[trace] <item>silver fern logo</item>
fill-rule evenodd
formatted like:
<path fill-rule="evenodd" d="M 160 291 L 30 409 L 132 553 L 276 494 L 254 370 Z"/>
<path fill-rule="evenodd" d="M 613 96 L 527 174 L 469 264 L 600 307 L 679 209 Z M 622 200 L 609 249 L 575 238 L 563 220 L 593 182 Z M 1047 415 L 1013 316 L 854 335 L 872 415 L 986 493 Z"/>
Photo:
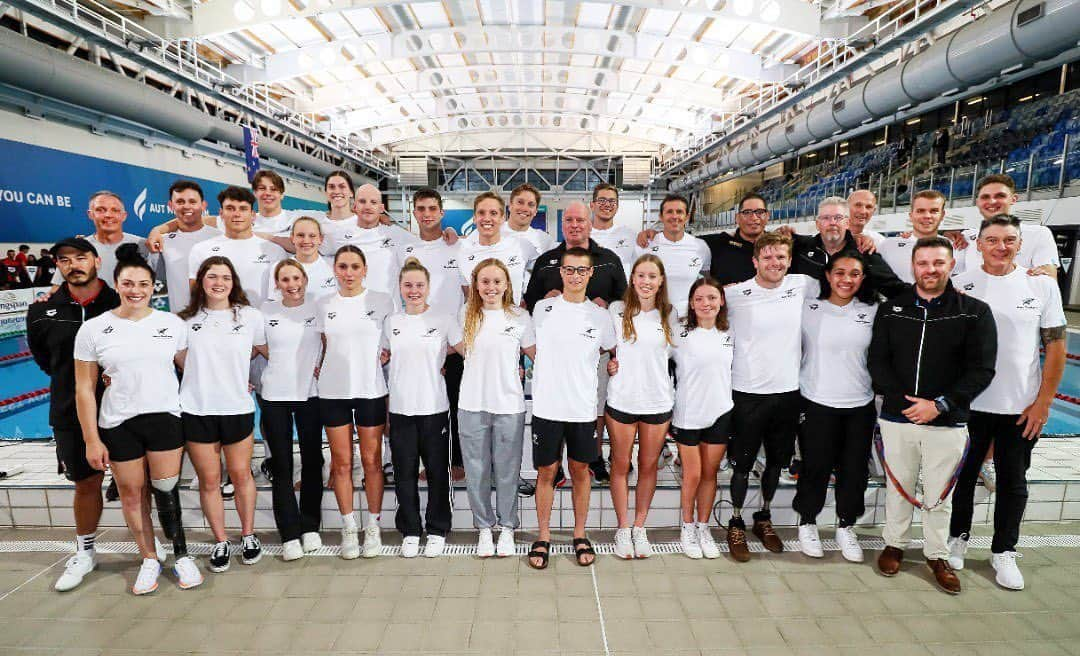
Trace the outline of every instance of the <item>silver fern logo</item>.
<path fill-rule="evenodd" d="M 147 206 L 148 189 L 144 187 L 135 199 L 133 206 L 134 212 L 140 221 L 143 221 Z"/>

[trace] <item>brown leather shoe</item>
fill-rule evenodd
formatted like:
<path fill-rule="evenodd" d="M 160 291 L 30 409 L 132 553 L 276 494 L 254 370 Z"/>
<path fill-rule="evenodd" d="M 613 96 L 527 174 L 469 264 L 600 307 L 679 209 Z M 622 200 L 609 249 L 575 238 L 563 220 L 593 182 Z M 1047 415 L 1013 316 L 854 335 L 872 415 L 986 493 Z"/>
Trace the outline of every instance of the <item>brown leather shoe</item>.
<path fill-rule="evenodd" d="M 732 520 L 727 530 L 727 543 L 731 557 L 737 562 L 748 562 L 751 556 L 746 539 L 745 526 L 740 519 L 739 521 Z"/>
<path fill-rule="evenodd" d="M 961 584 L 952 567 L 946 559 L 928 559 L 927 563 L 935 578 L 936 583 L 940 589 L 949 594 L 955 595 L 960 593 L 961 589 Z"/>
<path fill-rule="evenodd" d="M 769 551 L 775 553 L 781 553 L 783 550 L 783 544 L 773 528 L 770 519 L 755 519 L 752 529 L 753 534 L 762 542 L 764 547 Z"/>
<path fill-rule="evenodd" d="M 891 577 L 897 574 L 900 568 L 904 553 L 901 549 L 894 547 L 886 546 L 878 558 L 878 569 L 884 576 Z"/>

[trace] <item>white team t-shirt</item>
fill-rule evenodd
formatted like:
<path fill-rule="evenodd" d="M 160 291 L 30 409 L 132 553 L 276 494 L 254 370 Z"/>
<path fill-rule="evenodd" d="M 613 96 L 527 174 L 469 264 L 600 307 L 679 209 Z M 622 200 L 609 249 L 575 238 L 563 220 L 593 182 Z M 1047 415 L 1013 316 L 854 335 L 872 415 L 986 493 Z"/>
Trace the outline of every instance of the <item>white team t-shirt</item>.
<path fill-rule="evenodd" d="M 273 269 L 277 262 L 287 257 L 286 251 L 272 242 L 254 236 L 244 239 L 232 239 L 222 235 L 194 245 L 190 252 L 188 262 L 188 277 L 191 281 L 196 279 L 199 268 L 205 259 L 212 256 L 223 256 L 229 259 L 235 269 L 250 303 L 258 307 L 265 300 Z"/>
<path fill-rule="evenodd" d="M 520 238 L 502 237 L 497 243 L 485 246 L 467 239 L 462 242 L 461 253 L 458 263 L 461 286 L 469 287 L 473 271 L 480 262 L 490 258 L 499 259 L 509 270 L 513 297 L 515 304 L 519 304 L 523 295 L 526 272 L 528 263 L 534 261 L 538 255 L 528 241 Z"/>
<path fill-rule="evenodd" d="M 413 316 L 402 312 L 387 317 L 383 333 L 383 346 L 391 352 L 389 367 L 389 412 L 402 415 L 421 416 L 447 412 L 449 408 L 445 379 L 441 371 L 446 358 L 449 335 L 453 332 L 456 319 L 451 315 L 440 313 L 429 307 L 427 311 Z"/>
<path fill-rule="evenodd" d="M 389 296 L 371 289 L 365 289 L 361 294 L 345 298 L 340 293 L 324 298 L 319 302 L 318 325 L 326 340 L 325 354 L 317 385 L 319 398 L 330 399 L 380 398 L 387 395 L 387 387 L 380 360 L 383 329 L 386 317 L 393 313 L 393 305 Z"/>
<path fill-rule="evenodd" d="M 464 368 L 458 406 L 460 410 L 498 414 L 517 414 L 525 411 L 524 391 L 519 373 L 520 351 L 536 344 L 533 320 L 526 311 L 518 307 L 511 307 L 506 310 L 483 310 L 483 319 L 470 351 L 464 355 Z M 464 307 L 454 325 L 449 341 L 453 347 L 464 343 Z"/>
<path fill-rule="evenodd" d="M 864 406 L 874 399 L 867 363 L 867 358 L 877 306 L 853 299 L 845 306 L 837 306 L 826 300 L 809 297 L 804 302 L 802 320 L 802 361 L 799 379 L 799 386 L 802 396 L 817 404 L 834 408 L 854 408 Z"/>
<path fill-rule="evenodd" d="M 731 377 L 736 337 L 732 330 L 723 331 L 716 329 L 695 328 L 691 331 L 681 325 L 673 336 L 675 346 L 672 350 L 676 366 L 677 383 L 672 424 L 680 429 L 695 430 L 707 428 L 713 425 L 718 418 L 733 409 Z"/>
<path fill-rule="evenodd" d="M 98 277 L 111 287 L 115 287 L 114 280 L 114 273 L 117 262 L 116 257 L 116 250 L 122 245 L 129 243 L 137 244 L 142 255 L 154 267 L 157 261 L 156 254 L 149 253 L 145 238 L 124 232 L 119 242 L 108 244 L 101 243 L 96 237 L 96 233 L 88 235 L 84 238 L 93 245 L 101 261 L 101 265 L 97 272 Z M 53 285 L 60 285 L 65 281 L 58 268 L 54 273 L 51 281 Z"/>
<path fill-rule="evenodd" d="M 348 244 L 356 246 L 364 253 L 367 269 L 364 284 L 365 288 L 390 295 L 392 299 L 398 299 L 398 274 L 401 268 L 395 252 L 403 245 L 416 243 L 420 240 L 411 233 L 396 225 L 378 225 L 372 228 L 360 228 L 355 217 L 325 225 L 324 246 L 328 255 L 332 256 L 342 246 Z"/>
<path fill-rule="evenodd" d="M 532 394 L 534 416 L 554 421 L 595 423 L 596 419 L 598 379 L 598 366 L 601 350 L 609 350 L 615 346 L 615 334 L 606 311 L 588 300 L 580 303 L 570 303 L 562 296 L 540 300 L 534 308 L 533 318 L 536 338 L 536 359 L 533 365 Z"/>
<path fill-rule="evenodd" d="M 864 228 L 861 234 L 868 237 L 873 241 L 875 248 L 879 248 L 884 240 L 886 239 L 885 235 L 877 231 L 868 228 Z"/>
<path fill-rule="evenodd" d="M 1040 329 L 1067 325 L 1059 289 L 1055 279 L 1045 276 L 1029 276 L 1026 268 L 1018 266 L 1015 270 L 1004 276 L 993 276 L 980 269 L 968 272 L 954 279 L 954 285 L 962 292 L 987 303 L 991 308 L 997 331 L 997 351 L 994 376 L 989 386 L 972 401 L 970 409 L 982 412 L 1011 415 L 1020 413 L 1036 399 L 1041 382 L 1040 346 L 1041 342 Z"/>
<path fill-rule="evenodd" d="M 727 287 L 725 292 L 729 313 L 729 323 L 737 337 L 732 370 L 732 386 L 734 390 L 746 393 L 761 394 L 785 393 L 798 390 L 801 355 L 801 323 L 804 298 L 816 297 L 820 289 L 817 280 L 801 274 L 788 274 L 777 288 L 769 289 L 760 286 L 755 278 Z"/>
<path fill-rule="evenodd" d="M 598 245 L 614 252 L 620 260 L 628 281 L 630 272 L 636 259 L 635 255 L 637 234 L 631 228 L 621 225 L 614 225 L 610 228 L 606 229 L 591 228 L 591 237 Z"/>
<path fill-rule="evenodd" d="M 316 301 L 336 293 L 338 289 L 337 281 L 330 260 L 321 256 L 313 262 L 309 263 L 299 262 L 307 276 L 307 284 L 305 290 L 305 299 Z M 271 269 L 271 275 L 268 279 L 268 288 L 265 299 L 277 301 L 281 299 L 282 295 L 276 284 L 273 274 L 273 269 Z"/>
<path fill-rule="evenodd" d="M 502 236 L 512 236 L 524 239 L 529 242 L 538 255 L 548 251 L 555 247 L 557 243 L 553 237 L 545 231 L 539 229 L 531 226 L 522 231 L 516 231 L 510 227 L 509 223 L 504 223 L 500 230 Z M 470 236 L 474 241 L 478 233 L 474 232 Z"/>
<path fill-rule="evenodd" d="M 273 217 L 266 217 L 257 213 L 254 219 L 253 228 L 254 232 L 261 233 L 268 233 L 277 236 L 289 236 L 295 219 L 302 215 L 306 215 L 302 210 L 298 212 L 289 210 L 282 209 L 279 214 Z M 307 214 L 318 220 L 318 214 Z"/>
<path fill-rule="evenodd" d="M 1061 266 L 1057 245 L 1053 233 L 1048 227 L 1038 224 L 1026 222 L 1020 224 L 1021 248 L 1014 261 L 1018 267 L 1029 269 L 1049 264 L 1059 267 Z M 983 262 L 982 255 L 976 246 L 976 242 L 978 235 L 978 229 L 964 230 L 964 235 L 970 245 L 964 250 L 965 270 L 970 271 L 981 269 Z"/>
<path fill-rule="evenodd" d="M 398 264 L 402 266 L 407 258 L 414 257 L 429 271 L 430 279 L 428 305 L 436 312 L 456 317 L 463 303 L 463 297 L 458 262 L 460 258 L 461 246 L 458 242 L 449 246 L 442 238 L 430 241 L 421 241 L 399 247 L 397 253 Z"/>
<path fill-rule="evenodd" d="M 235 310 L 204 310 L 187 320 L 187 351 L 180 391 L 181 408 L 186 413 L 197 415 L 236 415 L 254 412 L 255 405 L 248 388 L 252 348 L 266 343 L 264 317 L 260 311 L 249 305 Z"/>
<path fill-rule="evenodd" d="M 102 373 L 111 379 L 105 390 L 99 411 L 98 424 L 102 429 L 114 428 L 127 420 L 140 415 L 158 413 L 180 414 L 179 385 L 174 366 L 174 355 L 186 347 L 186 331 L 182 320 L 170 313 L 155 310 L 139 321 L 120 318 L 112 310 L 87 321 L 78 330 L 74 344 L 74 360 L 97 363 Z"/>
<path fill-rule="evenodd" d="M 645 254 L 651 254 L 659 257 L 664 264 L 669 300 L 681 317 L 687 314 L 689 290 L 695 280 L 705 273 L 709 272 L 711 265 L 711 252 L 704 241 L 686 232 L 678 242 L 670 240 L 660 231 L 644 249 L 639 248 L 635 249 L 634 260 Z"/>
<path fill-rule="evenodd" d="M 164 234 L 164 244 L 161 256 L 164 263 L 170 310 L 175 313 L 186 308 L 190 300 L 189 256 L 192 249 L 198 243 L 221 236 L 222 232 L 216 228 L 204 225 L 197 230 L 188 232 L 176 231 Z"/>
<path fill-rule="evenodd" d="M 618 372 L 609 379 L 607 390 L 607 404 L 614 409 L 631 414 L 656 414 L 671 411 L 674 403 L 674 392 L 668 370 L 668 365 L 671 349 L 665 338 L 659 310 L 639 313 L 632 319 L 636 334 L 635 341 L 628 341 L 623 333 L 623 316 L 625 309 L 623 301 L 616 301 L 608 307 L 609 318 L 616 336 L 616 356 L 619 366 Z M 670 333 L 674 335 L 680 329 L 677 317 L 673 311 L 668 320 Z"/>
<path fill-rule="evenodd" d="M 298 306 L 288 307 L 275 300 L 267 300 L 260 309 L 263 315 L 266 342 L 270 357 L 261 375 L 261 397 L 268 401 L 304 401 L 317 395 L 315 372 L 322 350 L 322 343 L 317 321 L 318 303 L 313 299 L 305 297 L 305 302 Z"/>
<path fill-rule="evenodd" d="M 912 268 L 912 251 L 918 239 L 914 236 L 906 238 L 895 236 L 887 238 L 877 246 L 877 251 L 887 263 L 897 277 L 908 284 L 914 283 L 914 276 Z M 966 270 L 965 257 L 955 256 L 956 262 L 951 276 L 956 276 Z"/>

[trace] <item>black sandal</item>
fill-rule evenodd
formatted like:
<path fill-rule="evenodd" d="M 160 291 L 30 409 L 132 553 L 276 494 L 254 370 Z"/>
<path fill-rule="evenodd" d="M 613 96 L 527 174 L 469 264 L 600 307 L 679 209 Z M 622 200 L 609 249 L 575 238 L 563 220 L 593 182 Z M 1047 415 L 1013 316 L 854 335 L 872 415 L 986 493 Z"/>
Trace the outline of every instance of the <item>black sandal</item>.
<path fill-rule="evenodd" d="M 597 554 L 588 538 L 574 538 L 572 542 L 575 552 L 575 557 L 578 565 L 583 567 L 590 566 L 595 562 Z M 582 562 L 582 555 L 590 555 L 594 557 L 590 562 Z M 577 547 L 582 546 L 583 544 L 585 548 L 579 550 Z"/>
<path fill-rule="evenodd" d="M 532 569 L 542 570 L 547 568 L 550 555 L 550 542 L 546 541 L 537 541 L 531 544 L 530 550 L 527 555 L 527 562 Z M 538 566 L 533 563 L 534 558 L 541 558 L 541 565 Z M 544 548 L 546 551 L 539 551 L 538 548 Z"/>

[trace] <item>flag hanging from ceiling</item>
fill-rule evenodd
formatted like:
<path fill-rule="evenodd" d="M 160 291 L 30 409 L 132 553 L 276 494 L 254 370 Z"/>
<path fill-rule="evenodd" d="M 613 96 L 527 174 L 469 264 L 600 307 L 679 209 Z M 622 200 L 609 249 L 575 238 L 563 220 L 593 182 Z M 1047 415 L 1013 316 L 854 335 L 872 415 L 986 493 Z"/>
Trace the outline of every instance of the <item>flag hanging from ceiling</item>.
<path fill-rule="evenodd" d="M 244 125 L 243 129 L 245 168 L 249 182 L 252 183 L 255 175 L 259 170 L 258 131 L 252 126 Z"/>

